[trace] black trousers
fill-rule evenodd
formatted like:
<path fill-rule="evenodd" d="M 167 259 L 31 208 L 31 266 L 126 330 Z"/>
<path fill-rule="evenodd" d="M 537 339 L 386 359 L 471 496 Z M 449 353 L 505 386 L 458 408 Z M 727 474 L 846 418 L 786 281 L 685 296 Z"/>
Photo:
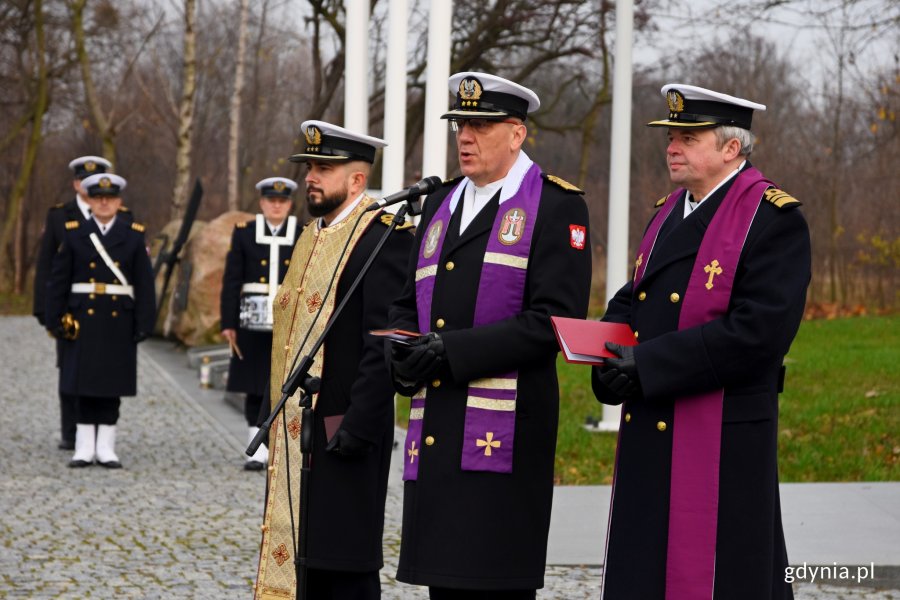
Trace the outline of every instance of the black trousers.
<path fill-rule="evenodd" d="M 258 426 L 257 422 L 259 415 L 261 405 L 264 397 L 260 395 L 246 394 L 244 406 L 244 412 L 247 425 L 251 427 Z"/>
<path fill-rule="evenodd" d="M 76 403 L 76 419 L 77 423 L 86 424 L 109 425 L 114 425 L 118 422 L 120 405 L 121 401 L 119 397 L 100 397 L 78 396 Z"/>
<path fill-rule="evenodd" d="M 74 443 L 75 439 L 76 427 L 77 421 L 76 416 L 77 396 L 70 395 L 59 392 L 61 424 L 61 438 L 65 441 L 69 441 Z"/>
<path fill-rule="evenodd" d="M 467 590 L 433 587 L 429 587 L 429 598 L 432 600 L 532 600 L 536 598 L 536 590 Z"/>
<path fill-rule="evenodd" d="M 307 569 L 307 583 L 306 598 L 310 600 L 379 600 L 381 596 L 380 582 L 378 571 L 360 572 L 335 571 L 315 569 Z"/>

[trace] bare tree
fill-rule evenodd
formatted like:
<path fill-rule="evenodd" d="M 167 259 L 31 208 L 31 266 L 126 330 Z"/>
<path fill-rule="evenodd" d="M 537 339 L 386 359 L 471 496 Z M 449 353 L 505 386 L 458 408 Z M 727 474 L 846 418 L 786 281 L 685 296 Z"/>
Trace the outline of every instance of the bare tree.
<path fill-rule="evenodd" d="M 172 220 L 180 218 L 185 208 L 191 171 L 191 146 L 194 115 L 194 96 L 196 88 L 196 36 L 195 31 L 196 9 L 196 0 L 184 0 L 184 30 L 182 92 L 179 112 L 176 155 L 175 160 L 175 182 L 170 212 Z"/>
<path fill-rule="evenodd" d="M 244 56 L 247 36 L 248 4 L 248 0 L 240 0 L 239 27 L 237 53 L 233 88 L 230 106 L 230 119 L 228 150 L 228 179 L 227 202 L 229 211 L 238 210 L 239 206 L 239 145 L 240 120 L 242 105 L 242 94 L 244 87 L 244 68 L 245 60 Z"/>
<path fill-rule="evenodd" d="M 6 213 L 0 238 L 0 280 L 5 284 L 10 281 L 9 274 L 9 244 L 13 242 L 12 292 L 16 294 L 22 294 L 25 267 L 24 258 L 23 198 L 29 184 L 35 161 L 42 139 L 42 123 L 50 102 L 49 95 L 49 77 L 46 59 L 46 50 L 44 26 L 44 12 L 42 0 L 34 0 L 33 11 L 33 29 L 35 42 L 32 54 L 34 65 L 32 75 L 34 79 L 26 84 L 31 90 L 32 103 L 29 110 L 31 129 L 24 151 L 19 175 L 12 189 L 6 208 Z"/>

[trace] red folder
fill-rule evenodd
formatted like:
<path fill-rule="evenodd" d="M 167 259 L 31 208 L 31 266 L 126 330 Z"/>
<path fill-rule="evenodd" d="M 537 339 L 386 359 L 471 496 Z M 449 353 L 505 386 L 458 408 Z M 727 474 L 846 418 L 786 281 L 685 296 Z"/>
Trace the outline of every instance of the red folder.
<path fill-rule="evenodd" d="M 638 345 L 630 326 L 626 324 L 551 316 L 551 320 L 558 342 L 566 361 L 570 363 L 598 365 L 602 364 L 604 358 L 613 358 L 617 356 L 605 348 L 605 342 L 611 342 L 626 346 Z"/>

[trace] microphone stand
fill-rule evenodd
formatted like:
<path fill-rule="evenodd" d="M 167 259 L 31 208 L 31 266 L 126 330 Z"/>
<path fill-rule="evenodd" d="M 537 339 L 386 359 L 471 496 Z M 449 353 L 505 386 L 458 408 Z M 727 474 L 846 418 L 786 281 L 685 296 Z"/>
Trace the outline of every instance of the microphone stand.
<path fill-rule="evenodd" d="M 301 390 L 299 405 L 302 409 L 300 441 L 302 460 L 300 482 L 299 548 L 295 551 L 295 566 L 297 581 L 297 600 L 307 600 L 306 585 L 308 565 L 308 539 L 307 530 L 308 518 L 309 478 L 311 467 L 311 457 L 314 445 L 314 410 L 312 406 L 312 395 L 318 392 L 321 384 L 320 378 L 309 375 L 315 356 L 343 309 L 379 254 L 388 237 L 405 218 L 407 211 L 414 216 L 422 212 L 412 202 L 412 197 L 398 210 L 391 223 L 364 264 L 342 300 L 333 312 L 320 335 L 315 341 L 308 354 L 302 357 L 281 388 L 282 394 L 281 398 L 245 451 L 248 456 L 252 456 L 268 433 L 273 421 L 283 409 L 286 402 L 297 390 Z"/>

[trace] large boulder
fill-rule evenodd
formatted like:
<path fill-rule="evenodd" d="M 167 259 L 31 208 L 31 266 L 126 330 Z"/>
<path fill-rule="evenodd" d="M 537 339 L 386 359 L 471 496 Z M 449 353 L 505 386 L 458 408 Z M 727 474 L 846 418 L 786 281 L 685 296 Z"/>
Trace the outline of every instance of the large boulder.
<path fill-rule="evenodd" d="M 182 253 L 182 259 L 173 280 L 171 297 L 161 314 L 162 330 L 163 335 L 176 338 L 186 345 L 191 346 L 221 342 L 220 331 L 220 297 L 226 256 L 235 224 L 252 219 L 253 214 L 240 211 L 230 211 L 209 222 L 192 234 Z"/>

